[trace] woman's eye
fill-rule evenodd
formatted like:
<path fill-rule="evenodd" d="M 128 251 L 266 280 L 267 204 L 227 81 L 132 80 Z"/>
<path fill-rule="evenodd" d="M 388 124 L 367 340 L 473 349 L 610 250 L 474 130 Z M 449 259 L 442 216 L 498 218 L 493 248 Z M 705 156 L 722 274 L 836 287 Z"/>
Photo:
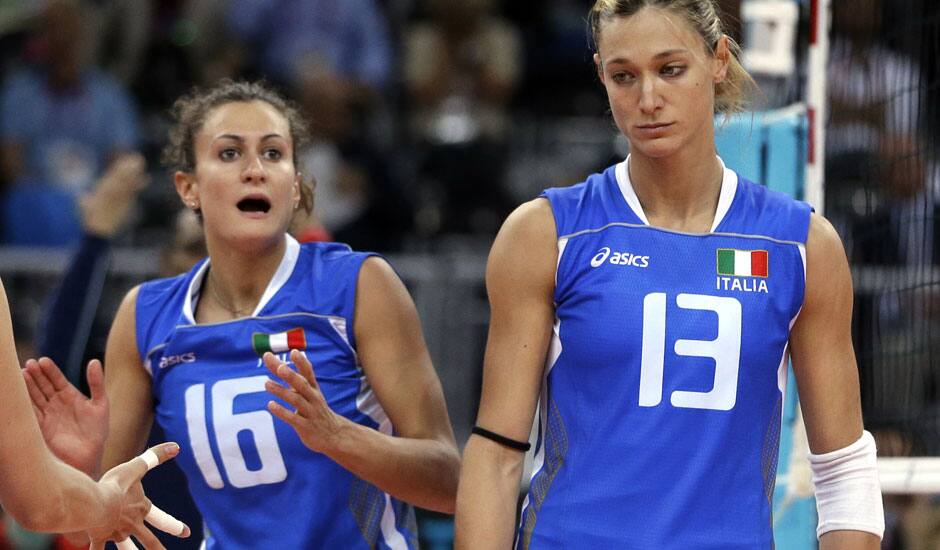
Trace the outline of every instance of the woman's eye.
<path fill-rule="evenodd" d="M 223 160 L 232 160 L 238 157 L 239 153 L 237 149 L 233 148 L 228 148 L 221 150 L 219 154 L 219 158 Z"/>
<path fill-rule="evenodd" d="M 613 81 L 617 83 L 623 83 L 627 82 L 633 79 L 632 74 L 624 72 L 616 72 L 612 76 Z"/>
<path fill-rule="evenodd" d="M 664 67 L 661 71 L 663 75 L 670 76 L 677 76 L 683 73 L 685 68 L 680 65 L 669 65 Z"/>
<path fill-rule="evenodd" d="M 268 160 L 280 160 L 283 156 L 282 152 L 277 149 L 268 149 L 264 151 L 264 157 Z"/>

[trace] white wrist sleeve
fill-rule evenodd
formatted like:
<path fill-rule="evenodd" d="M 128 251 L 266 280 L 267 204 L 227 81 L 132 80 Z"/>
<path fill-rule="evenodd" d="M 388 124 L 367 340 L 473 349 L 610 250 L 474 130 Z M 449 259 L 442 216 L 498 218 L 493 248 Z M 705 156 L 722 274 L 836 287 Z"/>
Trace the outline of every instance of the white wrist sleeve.
<path fill-rule="evenodd" d="M 832 530 L 851 530 L 868 532 L 883 538 L 885 525 L 874 438 L 868 431 L 863 431 L 861 438 L 847 447 L 819 455 L 809 453 L 818 512 L 817 538 Z"/>

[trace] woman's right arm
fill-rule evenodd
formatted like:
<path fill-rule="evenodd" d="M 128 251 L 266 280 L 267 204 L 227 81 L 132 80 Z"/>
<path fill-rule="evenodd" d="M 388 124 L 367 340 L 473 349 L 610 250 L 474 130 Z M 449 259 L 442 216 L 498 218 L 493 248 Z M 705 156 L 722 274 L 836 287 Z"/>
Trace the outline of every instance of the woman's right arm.
<path fill-rule="evenodd" d="M 5 510 L 27 529 L 38 531 L 74 531 L 122 526 L 127 527 L 125 513 L 141 527 L 144 515 L 150 506 L 143 497 L 133 498 L 127 489 L 147 471 L 142 464 L 129 464 L 112 472 L 104 483 L 96 483 L 85 474 L 57 460 L 49 451 L 44 442 L 22 377 L 19 370 L 6 294 L 0 282 L 0 500 Z M 174 456 L 178 448 L 174 445 L 164 445 L 155 451 L 161 462 Z M 128 510 L 131 504 L 143 507 L 137 517 Z"/>
<path fill-rule="evenodd" d="M 105 509 L 106 493 L 84 474 L 59 462 L 48 450 L 42 438 L 18 365 L 7 298 L 0 283 L 0 410 L 0 502 L 5 510 L 27 529 L 47 531 L 60 528 L 82 529 L 105 522 L 116 509 Z"/>
<path fill-rule="evenodd" d="M 487 264 L 486 279 L 491 315 L 484 363 L 483 386 L 477 426 L 517 441 L 527 441 L 530 433 L 555 316 L 553 300 L 555 272 L 558 254 L 553 214 L 547 199 L 536 199 L 521 206 L 508 217 L 495 240 Z M 512 544 L 515 518 L 524 454 L 474 434 L 465 447 L 457 498 L 455 548 L 507 548 Z"/>

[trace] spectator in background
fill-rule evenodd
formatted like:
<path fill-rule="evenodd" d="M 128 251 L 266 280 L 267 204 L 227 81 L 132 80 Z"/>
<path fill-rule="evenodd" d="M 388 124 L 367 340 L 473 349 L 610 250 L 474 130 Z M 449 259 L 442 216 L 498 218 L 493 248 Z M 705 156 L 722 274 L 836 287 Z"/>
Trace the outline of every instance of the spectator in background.
<path fill-rule="evenodd" d="M 35 38 L 30 45 L 36 64 L 15 71 L 6 80 L 0 94 L 0 171 L 8 192 L 4 200 L 4 239 L 21 244 L 67 244 L 77 240 L 80 232 L 73 205 L 75 195 L 88 189 L 116 154 L 136 149 L 138 140 L 134 102 L 120 83 L 89 63 L 88 20 L 82 5 L 76 0 L 53 0 L 43 10 Z M 35 224 L 35 220 L 57 219 L 57 224 Z"/>
<path fill-rule="evenodd" d="M 80 199 L 79 204 L 83 232 L 79 249 L 73 257 L 58 286 L 51 296 L 42 321 L 43 329 L 38 331 L 37 355 L 51 357 L 62 369 L 67 378 L 78 385 L 83 378 L 80 373 L 83 364 L 91 358 L 103 356 L 104 345 L 95 346 L 86 353 L 110 263 L 112 242 L 121 228 L 126 226 L 131 215 L 136 198 L 147 182 L 144 159 L 139 154 L 126 154 L 116 159 L 91 191 Z M 104 337 L 98 339 L 103 344 Z"/>
<path fill-rule="evenodd" d="M 255 54 L 248 61 L 256 71 L 280 85 L 303 85 L 315 93 L 323 108 L 317 111 L 324 125 L 329 118 L 341 124 L 350 110 L 375 102 L 388 85 L 393 67 L 393 58 L 387 25 L 381 6 L 373 0 L 274 0 L 267 2 L 252 0 L 233 0 L 228 4 L 227 20 L 231 36 L 245 46 L 243 52 Z"/>
<path fill-rule="evenodd" d="M 386 149 L 393 140 L 387 135 L 377 136 L 385 119 L 385 98 L 389 90 L 394 64 L 388 24 L 383 7 L 375 0 L 278 0 L 264 3 L 251 0 L 234 0 L 229 3 L 227 14 L 228 31 L 246 56 L 242 73 L 258 74 L 290 91 L 302 107 L 311 129 L 311 145 L 298 153 L 317 183 L 317 199 L 314 215 L 297 226 L 300 238 L 325 239 L 329 235 L 356 248 L 366 248 L 385 252 L 400 248 L 403 234 L 411 225 L 411 207 L 390 168 Z"/>
<path fill-rule="evenodd" d="M 937 202 L 936 168 L 931 166 L 925 146 L 922 70 L 907 56 L 888 48 L 883 25 L 883 0 L 861 0 L 850 3 L 833 3 L 833 35 L 828 72 L 830 109 L 826 137 L 826 174 L 827 212 L 845 237 L 849 258 L 857 265 L 902 266 L 908 275 L 936 263 L 933 227 Z M 931 346 L 929 339 L 929 285 L 917 291 L 904 284 L 891 284 L 887 292 L 883 281 L 874 284 L 864 277 L 856 284 L 855 339 L 862 381 L 862 394 L 868 415 L 901 419 L 934 391 L 924 381 Z"/>
<path fill-rule="evenodd" d="M 359 139 L 358 132 L 351 118 L 337 117 L 322 104 L 313 86 L 299 86 L 295 91 L 305 118 L 310 121 L 311 137 L 310 143 L 297 154 L 316 183 L 313 213 L 307 216 L 300 210 L 291 231 L 302 243 L 311 240 L 335 240 L 348 244 L 354 248 L 365 248 L 386 252 L 400 250 L 405 235 L 412 225 L 412 205 L 390 166 L 389 160 L 382 148 L 368 139 Z"/>
<path fill-rule="evenodd" d="M 895 162 L 909 157 L 902 152 L 920 150 L 923 107 L 919 89 L 921 71 L 910 58 L 888 48 L 883 30 L 883 0 L 859 0 L 855 2 L 834 2 L 833 7 L 832 39 L 827 74 L 829 106 L 826 130 L 826 174 L 827 210 L 833 217 L 833 222 L 845 236 L 851 260 L 883 263 L 871 257 L 873 251 L 878 257 L 888 252 L 883 244 L 872 248 L 873 243 L 868 235 L 851 231 L 852 217 L 868 216 L 876 206 L 889 204 L 912 193 L 912 187 L 923 188 L 923 169 L 915 167 L 909 175 L 918 181 L 903 182 L 887 173 L 896 170 Z"/>
<path fill-rule="evenodd" d="M 92 57 L 102 68 L 125 85 L 130 86 L 141 71 L 143 58 L 151 38 L 151 28 L 154 15 L 155 2 L 151 0 L 104 0 L 90 1 L 86 0 L 81 6 L 89 21 Z"/>
<path fill-rule="evenodd" d="M 430 181 L 432 201 L 438 211 L 429 222 L 429 229 L 450 232 L 494 233 L 510 205 L 503 187 L 506 137 L 510 120 L 508 106 L 519 83 L 521 73 L 522 47 L 518 29 L 496 13 L 497 2 L 490 0 L 424 0 L 423 5 L 430 19 L 413 25 L 405 34 L 404 69 L 412 135 L 427 155 L 420 168 L 422 178 Z"/>

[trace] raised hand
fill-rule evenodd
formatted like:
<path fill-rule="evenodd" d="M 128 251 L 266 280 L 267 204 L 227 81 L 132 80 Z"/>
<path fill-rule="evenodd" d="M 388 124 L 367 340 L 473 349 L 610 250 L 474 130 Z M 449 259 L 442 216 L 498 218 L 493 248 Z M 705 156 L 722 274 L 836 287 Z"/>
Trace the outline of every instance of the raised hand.
<path fill-rule="evenodd" d="M 102 366 L 99 360 L 91 360 L 86 374 L 92 398 L 87 398 L 68 381 L 53 361 L 46 356 L 37 360 L 28 360 L 22 372 L 46 444 L 60 460 L 90 475 L 94 475 L 98 467 L 108 430 L 109 405 L 105 392 Z"/>
<path fill-rule="evenodd" d="M 343 426 L 348 420 L 332 411 L 329 407 L 319 387 L 311 364 L 305 354 L 297 350 L 291 350 L 290 357 L 299 370 L 295 371 L 285 363 L 280 361 L 270 352 L 264 353 L 263 360 L 267 368 L 277 377 L 287 383 L 288 387 L 284 387 L 273 380 L 268 380 L 265 385 L 267 391 L 294 407 L 294 412 L 273 401 L 268 402 L 268 410 L 274 415 L 292 426 L 304 444 L 313 451 L 326 453 L 337 446 Z"/>
<path fill-rule="evenodd" d="M 87 532 L 90 542 L 90 550 L 103 550 L 106 541 L 116 541 L 120 550 L 136 548 L 128 537 L 133 536 L 147 549 L 162 550 L 165 548 L 144 523 L 144 521 L 167 533 L 184 538 L 190 535 L 190 528 L 153 505 L 145 495 L 140 482 L 143 476 L 152 468 L 175 457 L 179 452 L 179 446 L 175 443 L 164 443 L 153 447 L 139 456 L 115 467 L 104 474 L 99 483 L 105 495 L 106 504 L 113 512 L 111 521 Z"/>
<path fill-rule="evenodd" d="M 78 203 L 84 229 L 89 233 L 105 238 L 113 237 L 130 216 L 137 196 L 147 184 L 146 161 L 140 153 L 126 153 L 119 156 L 112 161 L 92 191 L 81 197 Z"/>

